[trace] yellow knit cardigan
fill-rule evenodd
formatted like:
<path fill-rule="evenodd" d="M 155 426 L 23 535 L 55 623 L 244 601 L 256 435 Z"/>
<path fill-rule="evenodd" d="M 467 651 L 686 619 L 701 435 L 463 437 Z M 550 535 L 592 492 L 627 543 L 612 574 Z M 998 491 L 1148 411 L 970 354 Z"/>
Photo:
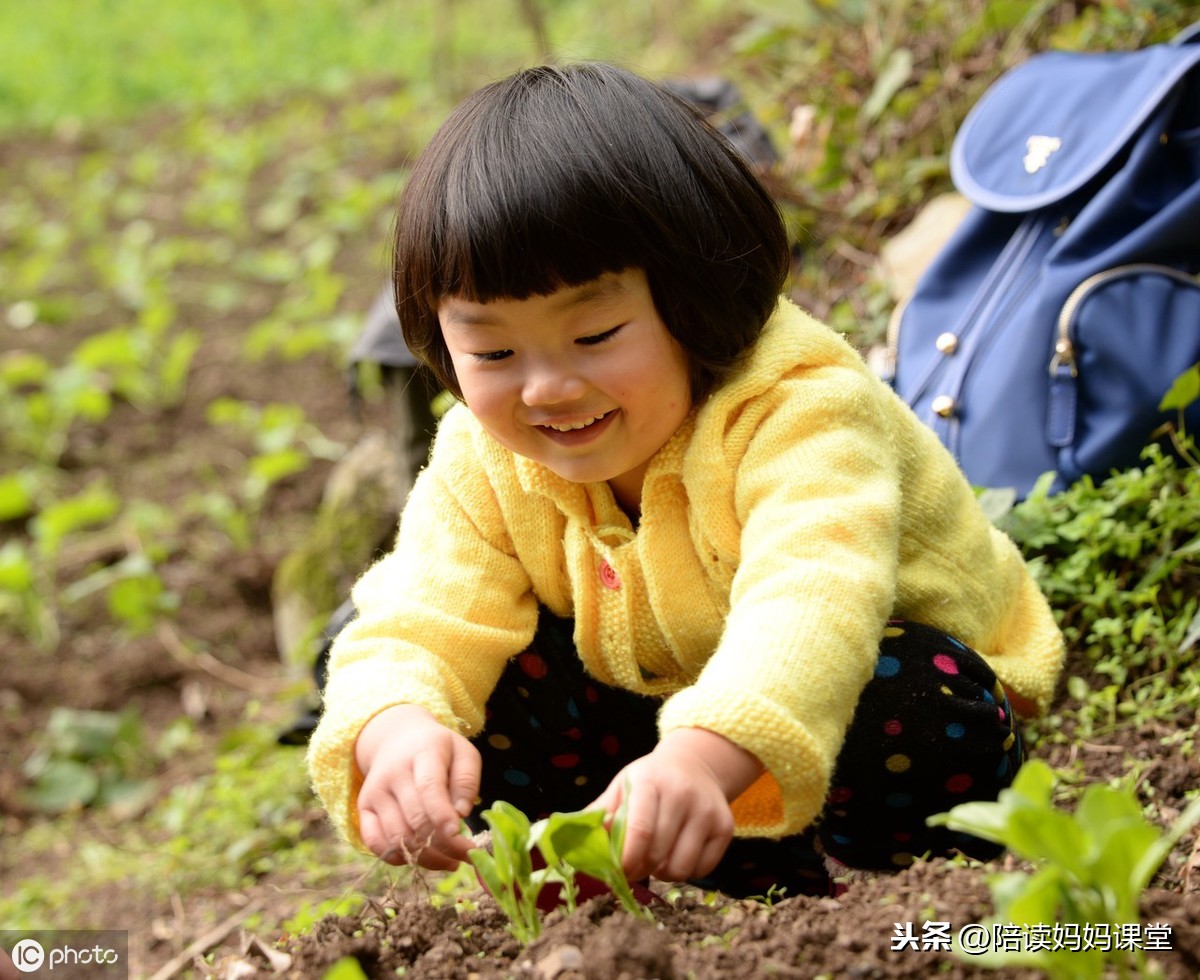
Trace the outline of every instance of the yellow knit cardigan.
<path fill-rule="evenodd" d="M 840 336 L 783 300 L 745 364 L 691 415 L 651 462 L 644 483 L 641 521 L 635 532 L 606 484 L 574 484 L 496 444 L 462 405 L 448 412 L 404 512 L 395 549 L 363 574 L 352 594 L 361 615 L 337 638 L 322 717 L 307 756 L 314 786 L 338 829 L 361 848 L 355 802 L 362 779 L 353 762 L 354 741 L 369 718 L 395 703 L 421 703 L 447 726 L 470 737 L 483 729 L 485 704 L 508 660 L 530 644 L 540 604 L 575 621 L 575 644 L 588 671 L 602 682 L 662 698 L 660 733 L 684 726 L 711 729 L 757 755 L 767 770 L 733 805 L 739 834 L 771 837 L 800 831 L 820 813 L 834 764 L 861 690 L 872 673 L 885 623 L 893 615 L 944 629 L 984 655 L 1014 699 L 1028 711 L 1047 707 L 1061 667 L 1064 646 L 1051 612 L 1012 542 L 988 522 L 950 454 Z"/>

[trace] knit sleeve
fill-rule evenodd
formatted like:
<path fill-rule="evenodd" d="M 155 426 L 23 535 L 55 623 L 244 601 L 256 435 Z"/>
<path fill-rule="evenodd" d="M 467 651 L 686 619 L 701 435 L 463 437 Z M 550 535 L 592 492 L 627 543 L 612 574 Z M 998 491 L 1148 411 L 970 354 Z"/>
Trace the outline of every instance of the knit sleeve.
<path fill-rule="evenodd" d="M 338 637 L 332 650 L 322 718 L 309 746 L 308 763 L 314 787 L 338 829 L 360 848 L 356 801 L 362 779 L 353 762 L 355 741 L 366 722 L 385 708 L 402 703 L 420 704 L 450 729 L 469 736 L 482 728 L 485 704 L 508 659 L 530 644 L 538 612 L 526 573 L 515 554 L 462 412 L 451 412 L 439 431 L 429 467 L 417 479 L 405 508 L 394 550 L 364 573 L 351 592 L 358 615 Z"/>
<path fill-rule="evenodd" d="M 874 382 L 852 367 L 836 364 L 798 370 L 752 404 L 727 440 L 722 453 L 736 466 L 735 507 L 740 527 L 740 558 L 732 585 L 729 612 L 720 643 L 695 682 L 668 700 L 660 715 L 660 728 L 699 727 L 714 731 L 757 755 L 768 771 L 733 807 L 740 832 L 777 836 L 800 831 L 820 813 L 837 756 L 862 688 L 870 678 L 882 633 L 895 598 L 900 517 L 897 459 Z"/>

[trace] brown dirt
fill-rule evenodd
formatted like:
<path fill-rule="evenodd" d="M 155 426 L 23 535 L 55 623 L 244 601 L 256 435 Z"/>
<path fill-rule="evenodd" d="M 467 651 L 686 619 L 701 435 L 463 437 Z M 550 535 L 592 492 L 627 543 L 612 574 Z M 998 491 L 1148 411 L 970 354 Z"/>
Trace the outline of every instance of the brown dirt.
<path fill-rule="evenodd" d="M 356 958 L 368 976 L 469 980 L 506 977 L 569 980 L 611 980 L 639 978 L 816 977 L 1037 977 L 1037 971 L 988 970 L 937 949 L 892 948 L 896 924 L 910 923 L 919 938 L 923 921 L 950 922 L 952 931 L 986 919 L 993 912 L 984 873 L 978 868 L 935 859 L 897 873 L 851 882 L 839 898 L 787 897 L 771 906 L 756 901 L 716 898 L 686 889 L 673 903 L 654 906 L 652 923 L 632 917 L 605 898 L 592 900 L 570 917 L 560 910 L 547 917 L 543 934 L 524 949 L 507 933 L 504 917 L 485 894 L 436 910 L 421 885 L 368 904 L 357 916 L 328 916 L 310 933 L 278 944 L 292 961 L 280 974 L 290 978 L 317 976 L 344 955 Z M 1162 752 L 1155 732 L 1125 730 L 1095 742 L 1065 744 L 1039 753 L 1055 766 L 1075 768 L 1086 783 L 1123 776 L 1140 761 L 1164 817 L 1171 817 L 1200 776 L 1200 760 Z M 1188 846 L 1177 850 L 1143 900 L 1143 922 L 1170 924 L 1173 950 L 1153 954 L 1168 980 L 1200 976 L 1200 876 L 1188 870 Z M 1008 857 L 984 870 L 1011 870 L 1018 865 Z M 263 966 L 255 977 L 281 975 Z"/>
<path fill-rule="evenodd" d="M 279 973 L 263 968 L 254 976 L 318 977 L 341 957 L 354 956 L 370 979 L 389 977 L 483 980 L 506 977 L 569 980 L 615 980 L 637 978 L 712 980 L 733 977 L 775 976 L 792 978 L 835 977 L 881 978 L 942 976 L 961 979 L 991 975 L 1004 978 L 1038 977 L 1037 970 L 986 970 L 936 947 L 915 949 L 893 942 L 898 924 L 912 923 L 915 936 L 922 937 L 922 921 L 950 922 L 952 929 L 984 920 L 991 911 L 988 888 L 978 871 L 938 860 L 916 865 L 902 873 L 852 884 L 840 898 L 794 897 L 769 906 L 754 900 L 708 899 L 692 890 L 654 911 L 652 921 L 636 918 L 615 907 L 609 898 L 594 899 L 569 916 L 560 911 L 548 915 L 542 936 L 523 948 L 506 932 L 504 916 L 484 896 L 478 903 L 435 909 L 423 895 L 408 892 L 367 908 L 361 916 L 327 917 L 307 936 L 281 945 L 293 961 Z M 1200 968 L 1200 897 L 1156 888 L 1145 895 L 1146 922 L 1171 924 L 1175 949 L 1155 956 L 1168 979 L 1194 978 Z"/>
<path fill-rule="evenodd" d="M 839 899 L 790 898 L 768 906 L 726 900 L 710 905 L 691 892 L 656 910 L 654 923 L 633 919 L 601 898 L 569 917 L 555 912 L 537 942 L 520 949 L 487 897 L 437 910 L 422 882 L 386 896 L 374 895 L 361 915 L 327 918 L 304 937 L 281 937 L 280 925 L 302 901 L 352 892 L 365 864 L 344 856 L 345 878 L 314 892 L 305 876 L 266 873 L 238 892 L 202 892 L 159 899 L 118 883 L 98 884 L 86 895 L 92 919 L 38 924 L 58 928 L 104 927 L 130 930 L 132 976 L 151 976 L 219 922 L 258 908 L 253 938 L 231 927 L 200 946 L 212 959 L 183 958 L 173 975 L 275 976 L 262 951 L 279 949 L 291 957 L 286 977 L 315 977 L 343 955 L 355 956 L 370 977 L 455 978 L 782 977 L 974 977 L 984 971 L 939 951 L 891 951 L 894 923 L 947 920 L 957 927 L 984 919 L 991 908 L 980 871 L 938 862 L 919 864 L 886 878 L 854 883 Z M 252 549 L 241 552 L 199 520 L 183 525 L 162 575 L 184 601 L 169 629 L 131 638 L 114 629 L 100 602 L 62 611 L 62 641 L 55 650 L 41 651 L 11 630 L 0 628 L 4 665 L 0 685 L 0 874 L 6 890 L 29 877 L 70 868 L 87 838 L 114 834 L 104 815 L 83 815 L 55 853 L 24 856 L 19 835 L 51 822 L 22 802 L 20 769 L 55 705 L 112 710 L 136 705 L 150 737 L 190 710 L 209 754 L 158 773 L 161 794 L 192 779 L 251 701 L 263 700 L 262 725 L 281 725 L 292 715 L 291 700 L 263 695 L 254 679 L 285 680 L 274 644 L 269 587 L 276 564 L 302 538 L 329 471 L 321 462 L 274 488 Z M 185 400 L 178 409 L 147 415 L 125 404 L 101 425 L 76 427 L 65 462 L 65 482 L 76 490 L 103 473 L 118 491 L 185 513 L 188 498 L 203 486 L 233 487 L 245 450 L 206 423 L 205 406 L 220 393 L 264 403 L 296 400 L 325 435 L 351 444 L 362 430 L 347 411 L 341 368 L 334 357 L 251 362 L 238 354 L 248 326 L 283 298 L 284 287 L 256 284 L 238 309 L 220 318 L 203 309 L 185 310 L 181 319 L 203 324 L 204 341 Z M 1085 740 L 1044 741 L 1034 753 L 1093 782 L 1139 773 L 1139 786 L 1164 822 L 1182 807 L 1183 794 L 1200 784 L 1200 759 L 1161 745 L 1170 729 L 1136 731 L 1124 728 Z M 1171 923 L 1176 950 L 1159 958 L 1171 980 L 1200 973 L 1200 881 L 1193 837 L 1175 852 L 1144 901 L 1145 920 Z M 339 263 L 349 274 L 341 311 L 365 311 L 376 288 L 381 264 L 376 249 L 348 248 Z M 111 323 L 100 320 L 34 327 L 19 334 L 21 347 L 57 359 L 83 336 Z M 49 141 L 34 153 L 0 145 L 0 169 L 6 174 L 52 156 L 73 167 L 86 148 Z M 59 570 L 60 582 L 126 554 L 119 540 L 101 550 L 68 555 Z M 179 656 L 178 639 L 243 673 L 241 681 Z M 311 837 L 329 836 L 315 803 L 306 816 Z M 369 171 L 399 166 L 398 155 L 357 162 Z M 22 531 L 0 523 L 0 545 Z"/>

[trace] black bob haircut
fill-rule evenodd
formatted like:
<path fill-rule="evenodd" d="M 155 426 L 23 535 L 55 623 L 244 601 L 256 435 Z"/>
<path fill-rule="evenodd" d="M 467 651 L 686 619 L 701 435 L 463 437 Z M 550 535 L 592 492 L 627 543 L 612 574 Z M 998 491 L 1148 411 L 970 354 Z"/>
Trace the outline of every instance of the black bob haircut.
<path fill-rule="evenodd" d="M 396 226 L 394 280 L 397 310 L 409 348 L 455 394 L 462 397 L 436 315 L 440 302 L 450 295 L 481 303 L 543 295 L 633 267 L 644 270 L 658 314 L 689 358 L 692 400 L 705 398 L 754 344 L 780 296 L 791 257 L 779 210 L 743 157 L 685 101 L 627 70 L 600 62 L 528 69 L 479 90 L 456 107 L 418 159 L 399 203 Z"/>

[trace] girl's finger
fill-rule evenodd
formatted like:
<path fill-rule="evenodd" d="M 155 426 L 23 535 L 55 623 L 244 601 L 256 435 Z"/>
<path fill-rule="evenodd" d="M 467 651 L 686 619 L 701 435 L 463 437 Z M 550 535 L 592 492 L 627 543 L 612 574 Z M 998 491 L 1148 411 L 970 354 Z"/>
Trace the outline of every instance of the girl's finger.
<path fill-rule="evenodd" d="M 649 857 L 655 838 L 659 817 L 660 804 L 657 787 L 650 782 L 631 790 L 628 799 L 622 864 L 630 879 L 639 880 L 651 872 Z"/>
<path fill-rule="evenodd" d="M 651 857 L 652 868 L 651 873 L 656 877 L 666 881 L 682 881 L 696 876 L 694 870 L 705 844 L 703 830 L 692 825 L 685 825 L 670 841 L 665 854 L 657 860 Z"/>
<path fill-rule="evenodd" d="M 669 800 L 660 797 L 654 834 L 646 856 L 646 865 L 643 875 L 650 874 L 669 880 L 682 880 L 666 873 L 674 870 L 678 864 L 676 857 L 680 852 L 681 846 L 698 853 L 699 844 L 695 839 L 695 830 L 689 831 L 688 812 Z"/>
<path fill-rule="evenodd" d="M 363 793 L 367 801 L 359 806 L 360 831 L 364 844 L 375 854 L 386 862 L 396 864 L 404 863 L 404 859 L 395 853 L 394 842 L 402 837 L 406 829 L 400 809 L 396 802 L 389 794 L 375 793 Z"/>
<path fill-rule="evenodd" d="M 405 814 L 410 820 L 410 825 L 415 832 L 448 839 L 457 835 L 460 818 L 451 799 L 449 782 L 451 759 L 443 756 L 440 752 L 425 751 L 414 755 L 410 792 L 404 794 Z"/>
<path fill-rule="evenodd" d="M 461 819 L 469 815 L 478 796 L 481 776 L 482 758 L 478 750 L 464 739 L 455 740 L 449 775 L 449 793 L 454 810 Z"/>
<path fill-rule="evenodd" d="M 364 845 L 373 853 L 382 858 L 387 849 L 386 836 L 381 828 L 378 815 L 372 809 L 365 809 L 360 806 L 359 811 L 359 824 L 360 832 Z"/>
<path fill-rule="evenodd" d="M 718 865 L 728 849 L 731 839 L 730 835 L 710 836 L 702 848 L 694 869 L 688 877 L 704 877 L 711 873 Z"/>

